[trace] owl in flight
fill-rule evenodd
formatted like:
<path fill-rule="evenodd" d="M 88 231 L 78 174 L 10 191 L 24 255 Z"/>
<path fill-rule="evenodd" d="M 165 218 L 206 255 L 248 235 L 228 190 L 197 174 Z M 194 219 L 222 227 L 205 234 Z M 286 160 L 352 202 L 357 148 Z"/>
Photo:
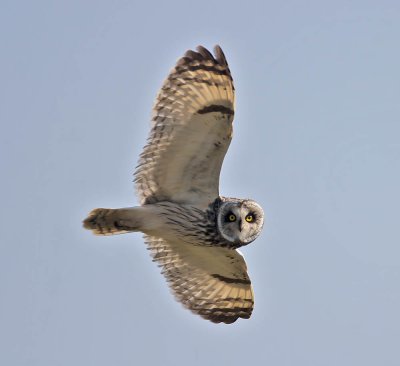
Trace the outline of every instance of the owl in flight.
<path fill-rule="evenodd" d="M 153 110 L 150 135 L 141 155 L 134 175 L 137 192 L 141 206 L 116 209 L 97 208 L 91 211 L 82 224 L 96 235 L 110 235 L 141 231 L 154 260 L 159 266 L 177 300 L 193 312 L 215 323 L 233 323 L 239 318 L 250 318 L 253 309 L 254 297 L 244 258 L 237 249 L 254 241 L 259 235 L 263 226 L 264 216 L 262 208 L 253 200 L 222 197 L 219 193 L 219 179 L 222 162 L 231 141 L 235 99 L 233 81 L 224 53 L 219 46 L 215 47 L 213 56 L 205 47 L 199 46 L 197 52 L 190 50 L 180 59 L 165 81 L 157 97 Z"/>

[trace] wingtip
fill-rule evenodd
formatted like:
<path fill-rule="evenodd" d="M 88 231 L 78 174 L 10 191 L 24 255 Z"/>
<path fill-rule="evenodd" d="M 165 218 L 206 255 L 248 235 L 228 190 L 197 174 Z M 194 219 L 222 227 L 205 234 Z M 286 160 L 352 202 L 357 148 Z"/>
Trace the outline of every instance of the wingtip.
<path fill-rule="evenodd" d="M 215 45 L 213 49 L 214 53 L 213 55 L 208 49 L 201 45 L 198 45 L 195 49 L 197 51 L 191 50 L 187 50 L 184 55 L 180 60 L 178 64 L 183 64 L 190 60 L 196 60 L 200 61 L 205 60 L 210 60 L 219 64 L 223 66 L 228 66 L 228 64 L 224 53 L 219 45 Z"/>
<path fill-rule="evenodd" d="M 221 47 L 218 44 L 214 46 L 214 52 L 217 62 L 222 65 L 227 66 L 228 66 L 226 58 L 224 52 L 223 52 Z"/>
<path fill-rule="evenodd" d="M 215 60 L 215 59 L 211 52 L 203 46 L 202 45 L 198 45 L 196 48 L 197 52 L 203 56 L 204 58 L 208 59 Z"/>

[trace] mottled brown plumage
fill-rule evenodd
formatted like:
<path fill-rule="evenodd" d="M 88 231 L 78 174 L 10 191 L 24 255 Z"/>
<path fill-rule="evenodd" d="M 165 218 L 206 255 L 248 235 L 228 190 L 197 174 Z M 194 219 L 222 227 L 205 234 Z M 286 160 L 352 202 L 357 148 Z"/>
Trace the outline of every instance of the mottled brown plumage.
<path fill-rule="evenodd" d="M 164 83 L 157 97 L 153 110 L 152 125 L 148 142 L 140 156 L 139 164 L 135 173 L 136 188 L 142 204 L 168 200 L 183 202 L 198 202 L 201 196 L 204 208 L 219 195 L 219 175 L 224 157 L 232 137 L 232 124 L 234 112 L 234 89 L 231 75 L 224 55 L 219 46 L 215 47 L 216 57 L 200 45 L 196 52 L 189 51 L 181 58 Z M 215 118 L 219 123 L 211 123 Z"/>
<path fill-rule="evenodd" d="M 110 235 L 138 231 L 145 233 L 145 241 L 155 261 L 159 266 L 177 300 L 193 312 L 215 323 L 233 323 L 239 318 L 250 318 L 254 303 L 253 292 L 245 261 L 236 249 L 255 240 L 262 228 L 264 217 L 261 207 L 255 201 L 221 197 L 219 193 L 219 176 L 224 157 L 231 141 L 235 99 L 232 77 L 225 57 L 220 47 L 216 46 L 213 55 L 200 45 L 196 51 L 188 50 L 167 77 L 157 97 L 154 107 L 150 134 L 140 158 L 135 174 L 135 183 L 141 206 L 121 209 L 94 209 L 84 221 L 84 227 L 99 235 Z"/>

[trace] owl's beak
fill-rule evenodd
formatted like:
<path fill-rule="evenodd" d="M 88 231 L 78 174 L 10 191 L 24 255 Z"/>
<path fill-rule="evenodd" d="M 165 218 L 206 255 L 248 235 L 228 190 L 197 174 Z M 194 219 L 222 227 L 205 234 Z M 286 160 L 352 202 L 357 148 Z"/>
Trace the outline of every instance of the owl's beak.
<path fill-rule="evenodd" d="M 239 220 L 238 224 L 239 222 L 239 230 L 241 233 L 242 229 L 242 220 Z"/>

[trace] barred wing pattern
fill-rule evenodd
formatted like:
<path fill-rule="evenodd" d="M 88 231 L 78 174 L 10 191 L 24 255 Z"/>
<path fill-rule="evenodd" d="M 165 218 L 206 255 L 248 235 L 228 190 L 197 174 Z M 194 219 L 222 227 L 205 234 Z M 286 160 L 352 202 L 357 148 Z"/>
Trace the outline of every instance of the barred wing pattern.
<path fill-rule="evenodd" d="M 254 299 L 250 278 L 247 273 L 247 268 L 243 257 L 238 251 L 219 247 L 206 247 L 168 242 L 163 239 L 145 236 L 146 242 L 155 262 L 159 264 L 165 277 L 177 300 L 193 312 L 212 322 L 229 324 L 234 322 L 239 318 L 250 318 L 253 309 Z"/>
<path fill-rule="evenodd" d="M 148 141 L 141 155 L 135 174 L 136 189 L 142 204 L 158 202 L 165 200 L 195 204 L 199 207 L 205 207 L 219 196 L 219 177 L 222 163 L 232 137 L 232 124 L 234 113 L 234 86 L 228 65 L 220 46 L 215 47 L 215 57 L 203 47 L 199 45 L 197 52 L 189 51 L 179 60 L 164 83 L 158 95 L 153 109 L 152 126 Z"/>

